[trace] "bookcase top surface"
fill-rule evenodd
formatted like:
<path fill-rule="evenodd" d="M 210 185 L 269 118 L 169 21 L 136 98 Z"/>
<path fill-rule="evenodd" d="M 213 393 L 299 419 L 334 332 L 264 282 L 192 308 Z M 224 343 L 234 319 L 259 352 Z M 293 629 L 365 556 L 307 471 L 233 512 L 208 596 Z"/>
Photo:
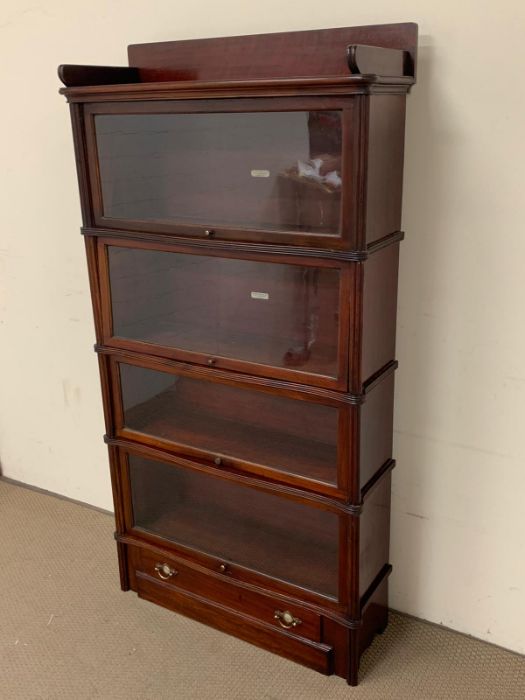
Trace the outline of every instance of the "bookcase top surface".
<path fill-rule="evenodd" d="M 347 46 L 359 45 L 407 51 L 408 59 L 403 75 L 413 75 L 416 61 L 418 27 L 414 22 L 392 24 L 374 25 L 213 38 L 184 40 L 154 43 L 135 44 L 128 47 L 128 58 L 130 67 L 173 71 L 178 74 L 174 79 L 200 80 L 208 81 L 277 79 L 291 77 L 315 77 L 348 75 Z"/>
<path fill-rule="evenodd" d="M 195 91 L 202 93 L 218 88 L 220 97 L 226 91 L 234 97 L 250 89 L 264 93 L 273 83 L 280 92 L 291 88 L 296 95 L 305 87 L 319 86 L 326 92 L 328 84 L 337 85 L 336 91 L 357 90 L 357 84 L 378 83 L 409 85 L 415 82 L 418 27 L 414 22 L 326 29 L 138 44 L 128 46 L 129 67 L 63 65 L 59 67 L 59 76 L 66 87 L 60 91 L 75 102 L 90 94 L 92 99 L 113 92 L 131 100 L 141 92 L 164 93 L 168 90 L 179 92 Z"/>

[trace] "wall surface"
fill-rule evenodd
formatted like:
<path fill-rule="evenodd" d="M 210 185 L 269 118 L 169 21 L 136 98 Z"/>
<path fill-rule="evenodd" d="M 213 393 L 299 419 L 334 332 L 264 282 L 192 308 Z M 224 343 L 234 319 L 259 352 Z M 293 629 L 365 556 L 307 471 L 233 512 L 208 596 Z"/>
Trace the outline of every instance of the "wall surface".
<path fill-rule="evenodd" d="M 164 0 L 145 5 L 134 0 L 106 2 L 3 0 L 0 11 L 0 56 L 3 105 L 0 115 L 0 456 L 3 475 L 105 508 L 112 508 L 96 360 L 92 348 L 94 340 L 68 110 L 58 92 L 57 65 L 64 62 L 124 65 L 127 43 L 414 20 L 421 26 L 419 82 L 409 97 L 403 226 L 407 233 L 401 254 L 395 456 L 392 532 L 392 607 L 525 653 L 525 538 L 524 507 L 525 327 L 523 309 L 525 293 L 525 236 L 517 204 L 522 200 L 525 177 L 523 64 L 525 60 L 525 7 L 522 2 L 371 0 L 361 8 L 340 0 L 242 2 L 205 0 L 195 5 Z"/>

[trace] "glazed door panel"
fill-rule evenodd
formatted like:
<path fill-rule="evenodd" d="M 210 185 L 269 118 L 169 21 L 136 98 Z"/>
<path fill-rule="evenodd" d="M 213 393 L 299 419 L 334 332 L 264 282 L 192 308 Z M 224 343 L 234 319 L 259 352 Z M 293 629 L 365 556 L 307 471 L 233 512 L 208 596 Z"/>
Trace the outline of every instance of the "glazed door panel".
<path fill-rule="evenodd" d="M 349 233 L 354 187 L 354 156 L 351 144 L 354 138 L 354 106 L 351 100 L 342 101 L 331 98 L 300 102 L 288 99 L 280 100 L 283 108 L 274 107 L 275 102 L 262 99 L 226 101 L 221 112 L 213 102 L 167 102 L 150 105 L 142 103 L 91 105 L 85 108 L 96 224 L 104 227 L 223 239 L 341 248 Z M 352 192 L 352 197 L 343 198 L 343 191 Z"/>
<path fill-rule="evenodd" d="M 273 262 L 263 256 L 252 259 L 174 252 L 169 249 L 148 249 L 141 245 L 130 246 L 110 244 L 102 256 L 102 279 L 107 288 L 105 342 L 110 345 L 217 367 L 322 386 L 345 388 L 347 377 L 347 336 L 351 269 L 342 269 L 338 263 Z"/>
<path fill-rule="evenodd" d="M 114 358 L 112 364 L 114 377 L 118 378 L 115 392 L 118 397 L 117 413 L 119 417 L 117 428 L 119 436 L 172 451 L 180 455 L 204 461 L 221 469 L 235 469 L 314 490 L 344 496 L 346 486 L 348 451 L 344 437 L 349 431 L 349 407 L 342 402 L 299 399 L 230 381 L 204 379 L 192 373 L 178 370 L 165 371 Z"/>

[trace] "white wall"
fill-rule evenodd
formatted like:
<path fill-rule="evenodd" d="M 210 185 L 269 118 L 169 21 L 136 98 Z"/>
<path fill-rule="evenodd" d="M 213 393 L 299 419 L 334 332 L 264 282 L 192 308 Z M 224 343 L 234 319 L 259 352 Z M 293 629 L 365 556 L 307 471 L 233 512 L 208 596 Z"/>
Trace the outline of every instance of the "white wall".
<path fill-rule="evenodd" d="M 106 2 L 4 0 L 0 12 L 0 59 L 3 102 L 0 117 L 0 455 L 3 475 L 110 509 L 110 492 L 96 360 L 92 348 L 94 339 L 67 105 L 57 93 L 56 65 L 62 62 L 125 65 L 127 43 L 398 21 L 418 21 L 421 31 L 419 81 L 408 101 L 404 226 L 408 235 L 402 246 L 399 311 L 397 397 L 392 558 L 394 566 L 391 601 L 394 607 L 525 653 L 525 542 L 524 511 L 525 326 L 523 313 L 525 257 L 522 204 L 525 178 L 523 80 L 525 12 L 522 2 L 370 0 L 361 11 L 344 0 L 258 3 L 204 0 L 198 3 L 116 1 Z"/>

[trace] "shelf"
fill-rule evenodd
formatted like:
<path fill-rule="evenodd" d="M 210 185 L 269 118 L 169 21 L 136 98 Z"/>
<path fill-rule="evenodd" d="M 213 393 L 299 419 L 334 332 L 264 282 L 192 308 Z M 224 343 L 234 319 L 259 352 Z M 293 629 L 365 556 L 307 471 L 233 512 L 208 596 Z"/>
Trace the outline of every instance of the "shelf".
<path fill-rule="evenodd" d="M 116 338 L 150 344 L 168 350 L 168 357 L 171 349 L 197 353 L 218 358 L 235 359 L 270 367 L 288 368 L 314 375 L 335 378 L 337 371 L 337 362 L 336 349 L 316 341 L 308 350 L 292 338 L 287 338 L 283 335 L 273 336 L 247 332 L 235 332 L 228 329 L 215 329 L 213 339 L 210 334 L 210 328 L 199 324 L 195 318 L 192 327 L 184 327 L 180 316 L 172 314 L 118 326 L 115 334 Z"/>
<path fill-rule="evenodd" d="M 331 444 L 314 439 L 308 435 L 293 435 L 280 428 L 271 429 L 250 423 L 250 414 L 246 415 L 241 411 L 234 420 L 215 415 L 205 404 L 196 409 L 188 407 L 187 403 L 174 391 L 166 390 L 153 398 L 135 406 L 125 412 L 125 426 L 132 430 L 179 445 L 206 451 L 213 457 L 219 455 L 330 484 L 335 484 L 337 480 L 337 447 L 335 441 Z M 227 395 L 228 389 L 224 388 Z"/>

